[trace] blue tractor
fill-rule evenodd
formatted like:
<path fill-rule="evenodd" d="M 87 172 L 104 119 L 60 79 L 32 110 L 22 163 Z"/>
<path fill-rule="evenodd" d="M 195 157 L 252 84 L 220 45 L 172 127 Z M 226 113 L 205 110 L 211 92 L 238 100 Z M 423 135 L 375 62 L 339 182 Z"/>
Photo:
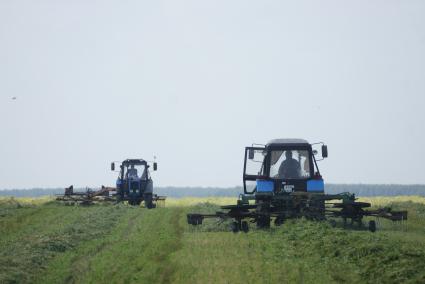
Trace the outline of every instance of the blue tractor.
<path fill-rule="evenodd" d="M 155 201 L 162 198 L 153 193 L 153 182 L 149 170 L 150 166 L 148 162 L 142 159 L 126 159 L 121 164 L 119 170 L 119 175 L 116 182 L 116 197 L 118 202 L 127 200 L 130 205 L 140 205 L 143 200 L 146 207 L 150 209 L 156 207 Z M 115 162 L 111 162 L 111 170 L 115 172 Z M 153 170 L 157 171 L 157 163 L 153 161 Z"/>
<path fill-rule="evenodd" d="M 255 144 L 245 148 L 245 155 L 243 177 L 243 185 L 244 191 L 235 205 L 220 206 L 224 210 L 211 214 L 191 213 L 187 215 L 188 224 L 197 225 L 202 224 L 204 218 L 218 218 L 222 220 L 230 219 L 234 221 L 231 228 L 235 232 L 240 230 L 248 232 L 248 221 L 256 224 L 258 228 L 269 228 L 272 220 L 278 226 L 288 219 L 304 217 L 313 220 L 329 220 L 332 224 L 336 224 L 334 218 L 342 218 L 345 227 L 348 221 L 352 224 L 357 223 L 361 228 L 363 217 L 372 217 L 385 218 L 394 221 L 402 221 L 407 219 L 407 211 L 394 211 L 389 208 L 385 208 L 373 210 L 366 210 L 372 204 L 357 201 L 354 195 L 349 193 L 331 194 L 325 194 L 324 181 L 318 167 L 318 161 L 328 157 L 328 147 L 321 142 L 311 144 L 303 139 L 275 139 L 264 145 Z M 375 220 L 369 220 L 369 228 L 372 232 L 376 230 Z M 321 145 L 321 156 L 316 148 Z"/>

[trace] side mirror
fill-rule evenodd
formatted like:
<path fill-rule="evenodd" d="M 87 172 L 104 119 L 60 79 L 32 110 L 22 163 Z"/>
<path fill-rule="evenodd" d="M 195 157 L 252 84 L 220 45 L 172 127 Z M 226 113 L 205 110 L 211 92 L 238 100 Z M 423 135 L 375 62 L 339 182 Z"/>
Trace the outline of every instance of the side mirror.
<path fill-rule="evenodd" d="M 111 171 L 115 171 L 115 164 L 113 161 L 111 164 Z"/>
<path fill-rule="evenodd" d="M 327 158 L 328 156 L 328 152 L 327 145 L 322 145 L 322 156 L 323 158 Z"/>
<path fill-rule="evenodd" d="M 157 171 L 157 162 L 154 162 L 153 165 L 153 170 L 156 171 Z"/>
<path fill-rule="evenodd" d="M 248 159 L 253 160 L 254 158 L 254 150 L 253 149 L 249 149 L 248 154 Z"/>

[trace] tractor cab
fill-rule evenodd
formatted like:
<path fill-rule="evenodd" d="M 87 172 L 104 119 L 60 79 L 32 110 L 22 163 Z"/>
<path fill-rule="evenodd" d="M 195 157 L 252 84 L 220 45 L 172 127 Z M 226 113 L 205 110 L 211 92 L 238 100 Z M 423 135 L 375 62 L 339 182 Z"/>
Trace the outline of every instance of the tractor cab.
<path fill-rule="evenodd" d="M 153 182 L 151 178 L 149 170 L 150 166 L 147 161 L 140 159 L 127 159 L 121 163 L 116 184 L 118 198 L 122 201 L 127 201 L 133 205 L 139 205 L 144 200 L 147 207 L 151 208 L 154 206 L 152 202 L 153 194 Z M 152 166 L 155 172 L 157 168 L 157 163 L 155 161 Z M 115 171 L 115 163 L 111 163 L 111 170 Z"/>
<path fill-rule="evenodd" d="M 257 197 L 266 196 L 282 195 L 297 192 L 305 192 L 324 193 L 324 183 L 316 162 L 327 157 L 327 146 L 322 143 L 311 144 L 302 139 L 274 139 L 265 145 L 248 147 L 245 148 L 245 155 L 243 181 L 244 185 L 244 194 L 253 195 Z M 320 159 L 315 157 L 319 154 L 317 150 L 313 150 L 313 145 L 322 144 L 321 155 Z"/>

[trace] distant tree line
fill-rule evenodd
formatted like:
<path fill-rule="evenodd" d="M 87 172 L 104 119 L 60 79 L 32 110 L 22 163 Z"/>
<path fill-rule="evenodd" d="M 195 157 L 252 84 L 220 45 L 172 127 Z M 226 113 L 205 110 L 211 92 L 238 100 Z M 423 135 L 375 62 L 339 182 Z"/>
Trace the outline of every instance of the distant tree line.
<path fill-rule="evenodd" d="M 387 196 L 410 195 L 414 195 L 425 196 L 425 185 L 403 185 L 391 184 L 387 185 L 377 184 L 326 184 L 326 193 L 334 194 L 344 192 L 350 192 L 355 194 L 358 196 Z M 160 187 L 155 189 L 155 191 L 158 195 L 162 195 L 179 198 L 182 197 L 205 197 L 209 196 L 232 197 L 236 197 L 241 193 L 243 193 L 243 187 L 237 187 L 221 188 L 219 187 Z M 34 188 L 32 189 L 16 189 L 0 190 L 0 196 L 29 197 L 37 197 L 49 195 L 61 194 L 65 193 L 63 188 Z M 81 189 L 79 190 L 83 191 L 86 189 Z"/>

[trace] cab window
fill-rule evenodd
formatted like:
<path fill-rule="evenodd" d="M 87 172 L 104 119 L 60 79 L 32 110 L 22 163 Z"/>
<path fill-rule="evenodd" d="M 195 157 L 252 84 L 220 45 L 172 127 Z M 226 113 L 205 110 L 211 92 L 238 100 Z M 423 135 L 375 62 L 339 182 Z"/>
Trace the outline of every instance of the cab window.
<path fill-rule="evenodd" d="M 289 150 L 274 150 L 270 152 L 270 177 L 278 179 L 301 179 L 310 178 L 310 159 L 309 151 L 305 150 Z"/>

